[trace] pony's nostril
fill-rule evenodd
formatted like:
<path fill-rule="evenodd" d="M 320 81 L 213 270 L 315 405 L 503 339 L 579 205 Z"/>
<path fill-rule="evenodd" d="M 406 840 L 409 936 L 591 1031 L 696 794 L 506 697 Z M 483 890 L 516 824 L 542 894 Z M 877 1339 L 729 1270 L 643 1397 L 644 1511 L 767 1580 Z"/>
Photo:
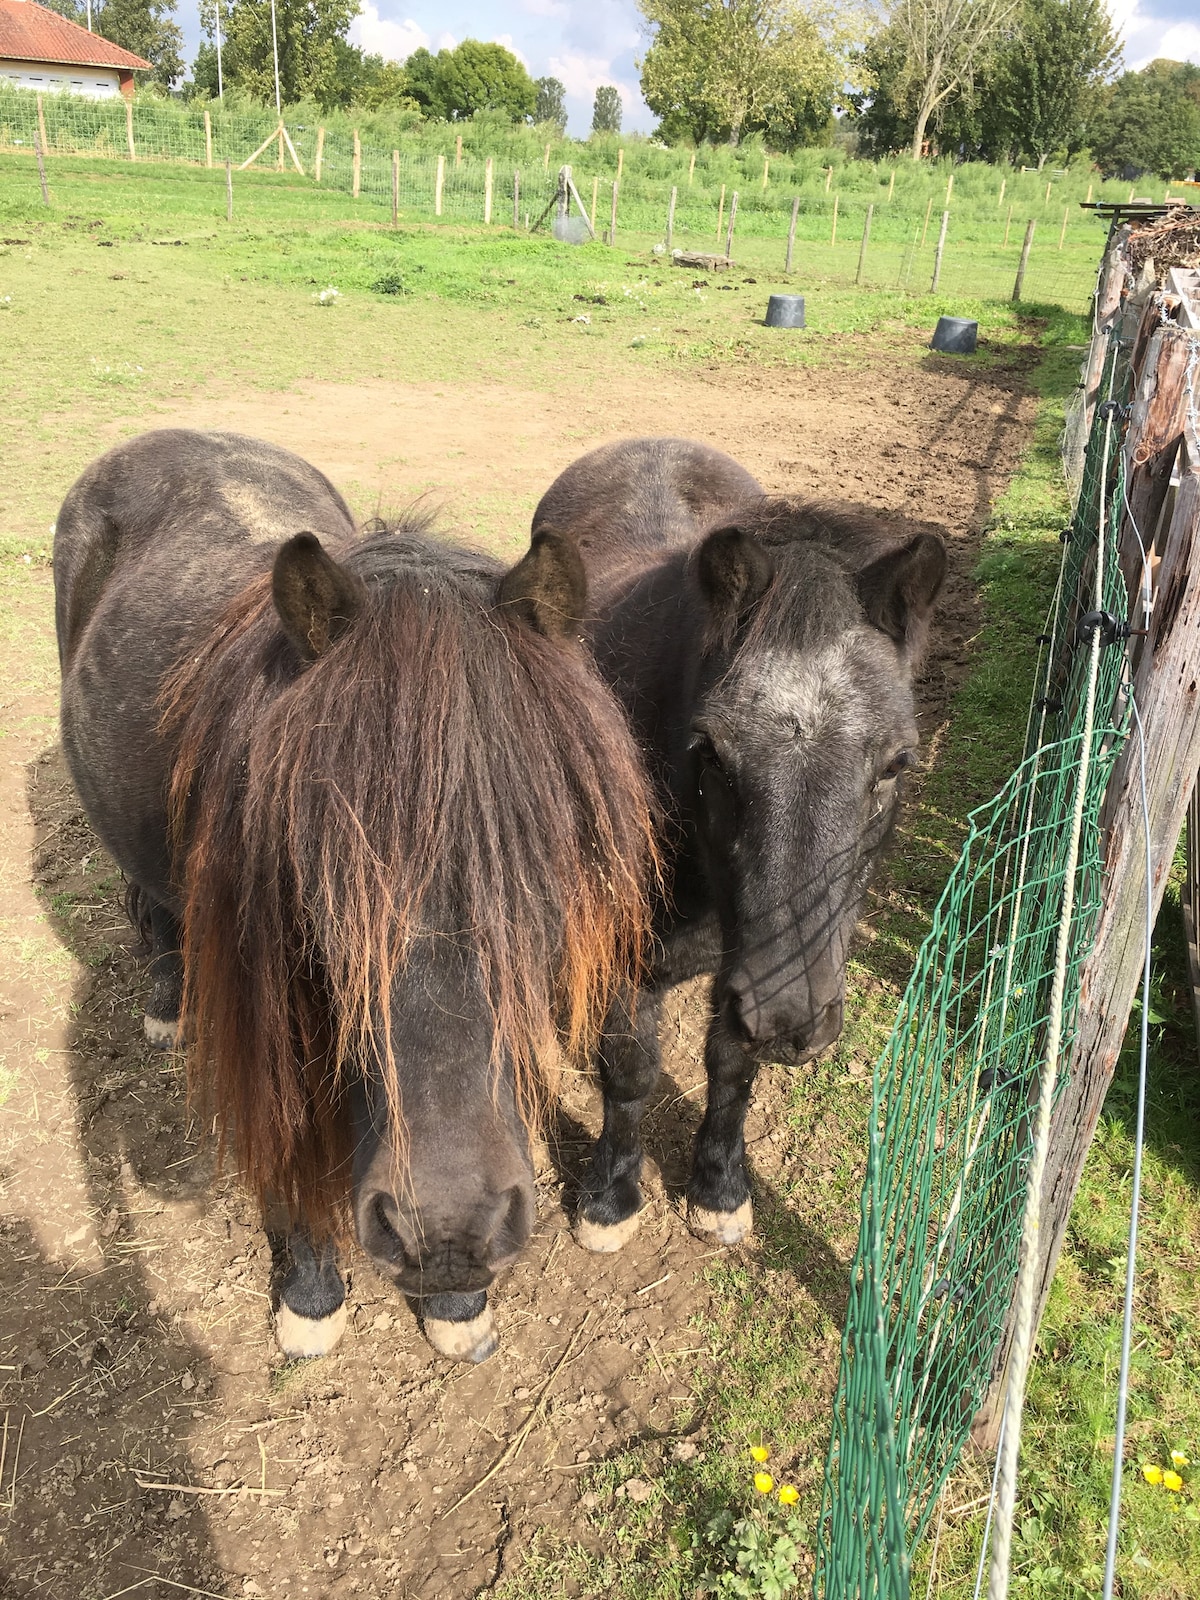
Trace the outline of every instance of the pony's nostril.
<path fill-rule="evenodd" d="M 406 1261 L 412 1266 L 416 1261 L 416 1253 L 402 1231 L 395 1210 L 394 1202 L 386 1194 L 379 1194 L 375 1198 L 370 1210 L 372 1226 L 370 1240 L 364 1242 L 370 1250 L 396 1261 Z"/>
<path fill-rule="evenodd" d="M 493 1265 L 506 1260 L 517 1253 L 527 1241 L 532 1228 L 532 1209 L 529 1196 L 524 1185 L 516 1184 L 503 1196 L 498 1212 L 498 1220 L 489 1242 L 488 1251 L 489 1263 Z"/>

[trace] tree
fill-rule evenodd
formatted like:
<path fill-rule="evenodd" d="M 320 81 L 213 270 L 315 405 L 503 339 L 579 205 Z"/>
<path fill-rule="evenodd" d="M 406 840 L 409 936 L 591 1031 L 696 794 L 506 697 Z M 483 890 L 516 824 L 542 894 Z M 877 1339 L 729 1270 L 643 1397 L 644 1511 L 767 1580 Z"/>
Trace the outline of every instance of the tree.
<path fill-rule="evenodd" d="M 947 98 L 972 85 L 974 68 L 1016 11 L 1019 0 L 898 0 L 890 23 L 904 52 L 905 74 L 915 90 L 915 113 L 911 149 L 913 161 L 920 160 L 930 118 Z"/>
<path fill-rule="evenodd" d="M 506 113 L 516 122 L 533 117 L 538 92 L 526 69 L 510 51 L 498 44 L 466 39 L 455 50 L 439 52 L 438 61 L 441 92 L 447 113 L 451 119 L 466 118 L 481 110 L 498 110 Z"/>
<path fill-rule="evenodd" d="M 557 129 L 560 137 L 564 134 L 567 124 L 567 114 L 565 108 L 565 87 L 561 81 L 553 77 L 541 77 L 535 81 L 536 97 L 534 113 L 534 121 L 540 124 L 553 124 Z"/>
<path fill-rule="evenodd" d="M 639 0 L 644 17 L 655 33 L 640 68 L 643 96 L 661 120 L 660 134 L 667 139 L 725 140 L 734 145 L 750 134 L 761 133 L 776 147 L 790 148 L 827 131 L 834 101 L 844 78 L 843 29 L 836 12 L 809 12 L 799 0 Z"/>
<path fill-rule="evenodd" d="M 409 92 L 424 114 L 430 119 L 445 120 L 448 114 L 443 95 L 440 63 L 442 58 L 448 57 L 449 51 L 443 50 L 435 57 L 427 48 L 421 47 L 412 53 L 404 63 Z"/>
<path fill-rule="evenodd" d="M 358 9 L 358 0 L 274 0 L 281 100 L 287 105 L 310 96 L 327 110 L 338 103 L 339 44 L 343 44 L 350 23 Z M 272 39 L 271 0 L 237 0 L 224 15 L 223 68 L 227 83 L 238 85 L 263 103 L 274 104 L 275 86 Z"/>
<path fill-rule="evenodd" d="M 1158 59 L 1139 72 L 1127 72 L 1117 82 L 1097 118 L 1092 145 L 1093 157 L 1106 175 L 1136 176 L 1150 171 L 1165 179 L 1193 174 L 1200 165 L 1200 66 Z"/>
<path fill-rule="evenodd" d="M 615 86 L 599 86 L 595 92 L 591 129 L 593 134 L 617 134 L 621 131 L 622 108 L 619 92 Z"/>
<path fill-rule="evenodd" d="M 181 52 L 182 32 L 173 19 L 174 0 L 106 0 L 102 6 L 93 8 L 93 30 L 109 41 L 142 57 L 152 63 L 152 80 L 167 88 L 184 74 L 184 64 Z"/>
<path fill-rule="evenodd" d="M 1088 121 L 1097 107 L 1100 92 L 1119 61 L 1121 49 L 1103 0 L 1024 0 L 1014 37 L 1001 54 L 988 86 L 999 123 L 1011 148 L 1036 159 L 1039 170 L 1051 152 L 1062 149 L 1072 155 L 1085 147 Z"/>

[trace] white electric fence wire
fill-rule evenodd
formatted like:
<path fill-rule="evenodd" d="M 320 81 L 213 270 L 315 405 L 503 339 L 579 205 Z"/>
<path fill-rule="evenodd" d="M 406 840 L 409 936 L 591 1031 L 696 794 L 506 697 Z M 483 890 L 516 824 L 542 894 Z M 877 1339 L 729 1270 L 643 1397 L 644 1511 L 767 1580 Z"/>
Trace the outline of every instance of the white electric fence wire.
<path fill-rule="evenodd" d="M 1112 1600 L 1115 1573 L 1123 1465 L 1123 1449 L 1128 1394 L 1142 1164 L 1147 1073 L 1153 919 L 1153 871 L 1146 775 L 1145 739 L 1141 719 L 1131 683 L 1128 694 L 1138 737 L 1140 790 L 1145 842 L 1145 952 L 1143 972 L 1138 1084 L 1131 1203 L 1114 1450 L 1103 1600 Z"/>
<path fill-rule="evenodd" d="M 1040 1224 L 1041 1190 L 1048 1151 L 1052 1095 L 1057 1077 L 1063 1022 L 1063 1008 L 1083 814 L 1091 761 L 1091 748 L 1102 631 L 1098 625 L 1092 632 L 1076 792 L 1064 876 L 1064 893 L 1056 944 L 1056 960 L 1050 1000 L 1046 1054 L 1040 1079 L 1032 1154 L 1029 1167 L 1022 1235 L 1022 1251 L 1016 1297 L 1016 1314 L 1006 1400 L 1007 1427 L 1000 1457 L 999 1498 L 989 1572 L 988 1600 L 1007 1600 L 1024 1393 L 1033 1337 L 1033 1319 L 1040 1262 Z M 1100 471 L 1096 565 L 1096 610 L 1102 610 L 1106 529 L 1107 468 L 1110 453 L 1113 413 L 1111 406 L 1106 416 Z"/>
<path fill-rule="evenodd" d="M 995 1509 L 997 1485 L 1008 1417 L 1006 1408 L 1002 1415 L 997 1448 L 997 1454 L 993 1475 L 981 1545 L 975 1585 L 973 1593 L 973 1600 L 979 1600 L 987 1561 L 987 1556 L 992 1522 Z"/>

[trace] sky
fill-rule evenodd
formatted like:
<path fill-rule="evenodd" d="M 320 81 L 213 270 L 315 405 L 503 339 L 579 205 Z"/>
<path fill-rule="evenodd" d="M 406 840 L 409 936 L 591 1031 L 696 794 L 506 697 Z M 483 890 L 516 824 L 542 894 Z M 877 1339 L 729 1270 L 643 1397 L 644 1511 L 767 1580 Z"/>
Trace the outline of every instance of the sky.
<path fill-rule="evenodd" d="M 420 45 L 435 51 L 469 37 L 502 43 L 521 59 L 533 77 L 554 76 L 565 84 L 570 134 L 581 138 L 589 132 L 595 88 L 612 83 L 622 95 L 624 130 L 650 133 L 656 121 L 640 97 L 635 59 L 643 54 L 648 42 L 635 0 L 423 0 L 362 0 L 362 9 L 350 27 L 350 39 L 368 51 L 399 62 Z M 1125 67 L 1136 70 L 1158 56 L 1200 63 L 1200 24 L 1196 0 L 1105 0 L 1124 43 Z M 185 55 L 193 59 L 199 34 L 194 0 L 179 0 L 177 14 L 185 33 Z"/>

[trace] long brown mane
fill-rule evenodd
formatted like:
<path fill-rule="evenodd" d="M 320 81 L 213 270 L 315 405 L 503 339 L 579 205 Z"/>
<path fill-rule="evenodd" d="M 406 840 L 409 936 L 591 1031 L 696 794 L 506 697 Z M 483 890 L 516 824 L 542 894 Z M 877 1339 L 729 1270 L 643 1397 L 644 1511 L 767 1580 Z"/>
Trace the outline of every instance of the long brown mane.
<path fill-rule="evenodd" d="M 500 569 L 488 558 L 459 552 L 404 531 L 363 541 L 350 561 L 367 581 L 370 602 L 351 627 L 317 661 L 302 669 L 272 607 L 269 574 L 251 583 L 170 677 L 163 692 L 163 732 L 178 744 L 169 797 L 178 873 L 184 889 L 184 1011 L 192 1068 L 205 1084 L 246 1179 L 261 1197 L 284 1201 L 313 1228 L 341 1224 L 348 1185 L 347 1070 L 369 1062 L 382 1074 L 398 1158 L 402 1149 L 404 1077 L 437 1066 L 405 1059 L 391 1032 L 389 998 L 415 940 L 453 938 L 472 952 L 495 1027 L 491 1072 L 511 1062 L 521 1114 L 531 1126 L 554 1092 L 558 1048 L 580 1055 L 591 1047 L 615 989 L 637 971 L 648 935 L 646 876 L 655 861 L 649 794 L 635 747 L 615 702 L 576 643 L 549 640 L 492 605 Z"/>

